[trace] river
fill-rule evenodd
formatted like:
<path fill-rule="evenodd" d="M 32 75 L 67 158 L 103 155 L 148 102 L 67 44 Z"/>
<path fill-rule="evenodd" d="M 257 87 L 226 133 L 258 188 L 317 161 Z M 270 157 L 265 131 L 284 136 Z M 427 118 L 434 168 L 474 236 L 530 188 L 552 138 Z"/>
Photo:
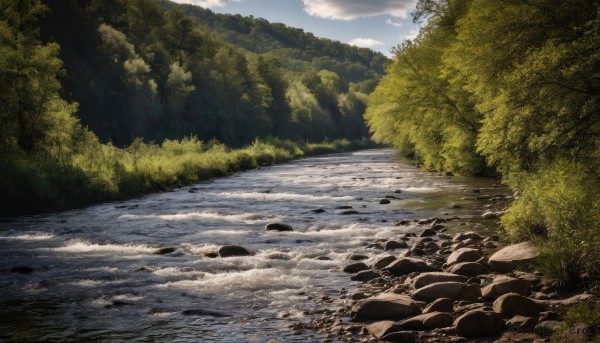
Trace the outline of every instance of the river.
<path fill-rule="evenodd" d="M 15 341 L 182 342 L 267 342 L 319 341 L 324 337 L 317 332 L 293 330 L 293 323 L 306 321 L 317 299 L 339 297 L 340 288 L 352 289 L 356 284 L 342 270 L 349 254 L 365 254 L 373 260 L 386 252 L 366 247 L 375 240 L 391 238 L 418 229 L 416 224 L 396 226 L 396 221 L 436 217 L 446 218 L 459 217 L 449 231 L 476 230 L 489 235 L 495 231 L 496 221 L 479 219 L 484 211 L 502 209 L 503 204 L 494 201 L 494 196 L 508 192 L 497 180 L 489 178 L 452 177 L 419 169 L 412 162 L 399 159 L 391 149 L 377 149 L 302 159 L 285 164 L 253 170 L 175 190 L 118 203 L 108 203 L 61 213 L 22 217 L 0 223 L 0 340 Z M 203 255 L 227 244 L 240 245 L 255 253 L 250 257 L 209 258 Z M 266 232 L 263 227 L 270 222 L 286 223 L 295 228 L 293 232 Z M 152 254 L 160 247 L 175 247 L 175 253 L 161 255 Z M 30 267 L 33 273 L 15 273 L 13 267 Z M 343 206 L 351 206 L 355 214 L 344 214 Z M 391 204 L 378 203 L 387 195 Z"/>

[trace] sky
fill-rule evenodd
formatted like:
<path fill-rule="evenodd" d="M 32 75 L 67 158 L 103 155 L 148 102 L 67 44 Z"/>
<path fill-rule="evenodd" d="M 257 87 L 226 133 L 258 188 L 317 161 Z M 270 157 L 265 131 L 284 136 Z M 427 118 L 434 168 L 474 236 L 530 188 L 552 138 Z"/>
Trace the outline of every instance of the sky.
<path fill-rule="evenodd" d="M 244 16 L 250 15 L 263 18 L 271 22 L 278 22 L 293 27 L 300 28 L 317 36 L 375 50 L 391 57 L 391 49 L 406 39 L 411 39 L 415 37 L 419 28 L 413 23 L 410 14 L 415 8 L 416 0 L 171 0 L 180 3 L 192 4 L 211 9 L 213 12 L 221 13 L 240 14 Z"/>

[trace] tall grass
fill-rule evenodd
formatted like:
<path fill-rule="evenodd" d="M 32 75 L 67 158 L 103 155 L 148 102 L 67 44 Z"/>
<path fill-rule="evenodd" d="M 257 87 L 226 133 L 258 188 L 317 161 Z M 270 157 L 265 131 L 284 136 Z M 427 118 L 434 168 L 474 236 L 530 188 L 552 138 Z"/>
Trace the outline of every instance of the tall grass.
<path fill-rule="evenodd" d="M 341 140 L 319 143 L 298 143 L 277 138 L 257 139 L 248 147 L 233 150 L 218 141 L 203 142 L 194 137 L 177 140 L 165 140 L 162 144 L 146 143 L 137 138 L 129 147 L 121 149 L 109 144 L 101 144 L 96 140 L 85 146 L 81 146 L 68 157 L 58 161 L 43 153 L 33 156 L 10 156 L 0 171 L 0 191 L 8 204 L 0 208 L 0 215 L 9 216 L 75 207 L 97 202 L 127 198 L 149 192 L 162 191 L 207 179 L 224 176 L 240 171 L 283 162 L 305 156 L 353 150 L 373 146 L 369 140 L 355 141 Z"/>

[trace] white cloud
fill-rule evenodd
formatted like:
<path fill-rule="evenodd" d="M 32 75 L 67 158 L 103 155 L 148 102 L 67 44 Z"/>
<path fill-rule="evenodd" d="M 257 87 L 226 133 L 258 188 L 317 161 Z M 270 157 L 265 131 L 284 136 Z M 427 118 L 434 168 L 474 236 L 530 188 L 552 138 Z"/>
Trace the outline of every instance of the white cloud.
<path fill-rule="evenodd" d="M 312 16 L 330 19 L 350 20 L 362 17 L 367 17 L 381 15 L 388 15 L 401 18 L 406 18 L 411 11 L 415 8 L 416 0 L 324 0 L 303 0 L 305 12 Z"/>
<path fill-rule="evenodd" d="M 186 4 L 190 4 L 207 8 L 222 7 L 226 6 L 228 2 L 239 2 L 242 0 L 170 0 L 177 3 Z"/>
<path fill-rule="evenodd" d="M 403 40 L 413 40 L 418 37 L 419 31 L 420 30 L 410 30 L 408 34 L 400 36 L 400 39 Z"/>
<path fill-rule="evenodd" d="M 395 22 L 391 19 L 389 18 L 384 22 L 388 25 L 391 25 L 399 28 L 403 27 L 403 23 L 399 22 Z"/>
<path fill-rule="evenodd" d="M 348 42 L 348 44 L 353 45 L 358 47 L 371 48 L 384 45 L 385 44 L 381 41 L 371 38 L 367 38 L 359 37 L 361 38 L 356 38 Z"/>

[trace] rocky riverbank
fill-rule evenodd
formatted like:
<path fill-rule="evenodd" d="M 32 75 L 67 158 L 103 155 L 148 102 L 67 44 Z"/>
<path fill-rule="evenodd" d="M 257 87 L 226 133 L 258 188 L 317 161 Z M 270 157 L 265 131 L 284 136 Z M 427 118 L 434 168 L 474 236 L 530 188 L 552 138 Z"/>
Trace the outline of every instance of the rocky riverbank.
<path fill-rule="evenodd" d="M 352 255 L 343 269 L 353 280 L 363 282 L 354 290 L 341 289 L 339 299 L 321 298 L 319 308 L 312 313 L 313 319 L 307 327 L 328 334 L 326 342 L 338 341 L 439 342 L 550 342 L 550 335 L 559 334 L 568 342 L 578 342 L 593 339 L 592 330 L 583 325 L 567 326 L 564 322 L 564 307 L 593 298 L 588 294 L 564 294 L 541 273 L 535 270 L 532 263 L 538 254 L 534 245 L 529 241 L 497 249 L 498 236 L 484 236 L 472 231 L 458 233 L 452 236 L 445 233 L 448 228 L 445 219 L 432 218 L 415 223 L 399 222 L 405 225 L 416 224 L 417 230 L 392 240 L 371 242 L 373 248 L 388 250 L 390 255 L 373 260 L 366 256 Z"/>

